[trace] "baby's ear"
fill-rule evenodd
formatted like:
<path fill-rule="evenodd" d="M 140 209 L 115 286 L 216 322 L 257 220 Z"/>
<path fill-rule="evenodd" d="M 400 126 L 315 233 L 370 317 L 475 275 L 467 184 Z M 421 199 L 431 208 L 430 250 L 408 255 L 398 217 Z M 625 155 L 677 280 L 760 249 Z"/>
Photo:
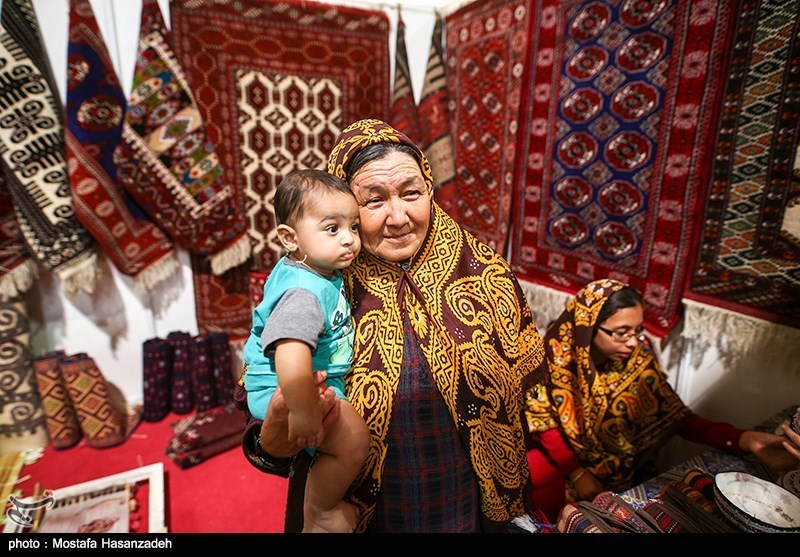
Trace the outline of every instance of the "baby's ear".
<path fill-rule="evenodd" d="M 285 250 L 291 253 L 298 249 L 297 237 L 296 232 L 293 228 L 285 224 L 279 224 L 276 229 L 278 238 Z"/>

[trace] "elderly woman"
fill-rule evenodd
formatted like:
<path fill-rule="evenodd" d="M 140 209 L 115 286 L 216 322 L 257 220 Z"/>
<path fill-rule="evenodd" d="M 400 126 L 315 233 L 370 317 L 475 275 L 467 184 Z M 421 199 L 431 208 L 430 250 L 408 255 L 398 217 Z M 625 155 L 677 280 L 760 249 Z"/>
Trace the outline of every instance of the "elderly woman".
<path fill-rule="evenodd" d="M 543 345 L 525 298 L 505 259 L 460 227 L 434 203 L 431 170 L 425 155 L 404 135 L 379 120 L 361 120 L 344 129 L 328 159 L 328 171 L 347 180 L 359 204 L 363 250 L 344 274 L 356 330 L 353 367 L 346 377 L 347 396 L 366 422 L 372 438 L 366 462 L 346 498 L 357 510 L 356 531 L 385 532 L 483 532 L 503 530 L 520 517 L 529 517 L 531 494 L 526 453 L 522 389 L 544 379 L 546 372 Z M 262 427 L 260 444 L 245 443 L 245 451 L 254 463 L 268 468 L 279 457 L 295 454 L 300 448 L 286 443 L 285 409 L 274 401 Z M 301 496 L 302 474 L 295 471 L 290 482 L 287 521 Z M 321 399 L 330 407 L 330 396 Z"/>
<path fill-rule="evenodd" d="M 693 413 L 681 400 L 668 383 L 655 355 L 641 334 L 645 308 L 641 294 L 634 288 L 616 280 L 602 279 L 590 283 L 578 292 L 558 319 L 550 325 L 545 336 L 546 354 L 551 375 L 547 388 L 535 386 L 526 393 L 526 414 L 532 436 L 539 442 L 528 454 L 533 478 L 535 503 L 554 522 L 567 498 L 590 500 L 602 490 L 623 491 L 643 481 L 655 454 L 673 435 L 735 454 L 752 453 L 778 473 L 797 466 L 799 453 L 792 436 L 787 438 L 772 433 L 740 429 L 730 424 L 708 420 Z"/>

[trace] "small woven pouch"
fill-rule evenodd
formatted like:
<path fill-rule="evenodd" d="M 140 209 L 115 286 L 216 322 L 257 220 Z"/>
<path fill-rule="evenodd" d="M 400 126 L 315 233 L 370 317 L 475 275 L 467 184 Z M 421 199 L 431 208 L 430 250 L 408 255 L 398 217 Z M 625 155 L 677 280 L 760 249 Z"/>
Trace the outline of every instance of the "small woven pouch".
<path fill-rule="evenodd" d="M 125 440 L 127 434 L 128 418 L 127 414 L 113 404 L 109 387 L 103 375 L 92 358 L 83 352 L 60 359 L 59 366 L 71 400 L 76 412 L 79 424 L 88 445 L 97 448 L 103 448 L 116 445 Z"/>
<path fill-rule="evenodd" d="M 58 350 L 43 355 L 32 360 L 32 366 L 45 417 L 50 443 L 56 449 L 65 449 L 73 446 L 81 440 L 82 434 L 80 425 L 59 366 L 59 361 L 66 356 L 63 350 Z"/>
<path fill-rule="evenodd" d="M 681 517 L 680 519 L 688 531 L 700 533 L 734 533 L 740 531 L 730 525 L 719 510 L 713 498 L 706 495 L 710 480 L 713 490 L 713 478 L 700 471 L 693 470 L 684 475 L 684 481 L 673 481 L 664 486 L 660 494 L 660 498 L 667 511 L 675 517 Z"/>
<path fill-rule="evenodd" d="M 596 496 L 592 502 L 584 501 L 569 503 L 560 512 L 556 527 L 556 531 L 560 533 L 662 533 L 656 522 L 649 514 L 641 515 L 630 505 L 613 492 L 602 492 Z"/>

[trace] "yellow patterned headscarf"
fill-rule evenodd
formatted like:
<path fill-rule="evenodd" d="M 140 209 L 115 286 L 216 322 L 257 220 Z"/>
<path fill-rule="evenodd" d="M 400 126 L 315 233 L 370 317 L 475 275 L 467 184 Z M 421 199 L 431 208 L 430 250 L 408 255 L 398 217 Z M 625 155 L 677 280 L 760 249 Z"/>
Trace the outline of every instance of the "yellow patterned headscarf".
<path fill-rule="evenodd" d="M 595 366 L 590 355 L 595 324 L 602 307 L 611 295 L 623 288 L 624 284 L 615 280 L 603 279 L 589 283 L 570 300 L 561 316 L 549 327 L 545 337 L 545 348 L 551 376 L 548 389 L 534 388 L 526 392 L 526 415 L 530 432 L 537 432 L 559 426 L 582 465 L 588 468 L 611 490 L 627 490 L 636 471 L 692 414 L 669 385 L 651 348 L 641 340 L 626 361 L 610 361 L 600 369 Z"/>
<path fill-rule="evenodd" d="M 543 381 L 546 370 L 543 345 L 525 298 L 507 262 L 491 248 L 475 239 L 432 202 L 431 224 L 422 246 L 407 265 L 384 261 L 363 250 L 344 275 L 350 297 L 356 332 L 353 369 L 346 377 L 348 399 L 365 420 L 371 432 L 371 450 L 348 498 L 362 510 L 358 530 L 363 530 L 372 515 L 381 485 L 389 429 L 403 360 L 404 316 L 408 317 L 434 379 L 472 462 L 480 488 L 482 515 L 486 529 L 495 529 L 528 510 L 530 482 L 525 449 L 522 396 L 523 382 Z M 328 171 L 343 178 L 348 161 L 363 147 L 381 142 L 402 143 L 412 146 L 421 157 L 421 171 L 432 190 L 430 167 L 423 153 L 405 136 L 379 120 L 362 120 L 345 128 L 329 158 Z"/>

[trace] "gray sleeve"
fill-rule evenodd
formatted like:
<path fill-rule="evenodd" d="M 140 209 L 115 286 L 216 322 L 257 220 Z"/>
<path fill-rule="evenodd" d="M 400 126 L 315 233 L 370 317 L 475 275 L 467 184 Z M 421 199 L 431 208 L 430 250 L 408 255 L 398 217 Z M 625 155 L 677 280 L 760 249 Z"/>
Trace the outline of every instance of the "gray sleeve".
<path fill-rule="evenodd" d="M 320 304 L 315 295 L 309 291 L 301 288 L 294 288 L 286 291 L 275 306 L 264 326 L 261 339 L 265 355 L 273 355 L 276 340 L 292 339 L 304 341 L 311 347 L 312 351 L 316 349 L 318 337 L 322 333 L 324 326 L 324 318 Z"/>

